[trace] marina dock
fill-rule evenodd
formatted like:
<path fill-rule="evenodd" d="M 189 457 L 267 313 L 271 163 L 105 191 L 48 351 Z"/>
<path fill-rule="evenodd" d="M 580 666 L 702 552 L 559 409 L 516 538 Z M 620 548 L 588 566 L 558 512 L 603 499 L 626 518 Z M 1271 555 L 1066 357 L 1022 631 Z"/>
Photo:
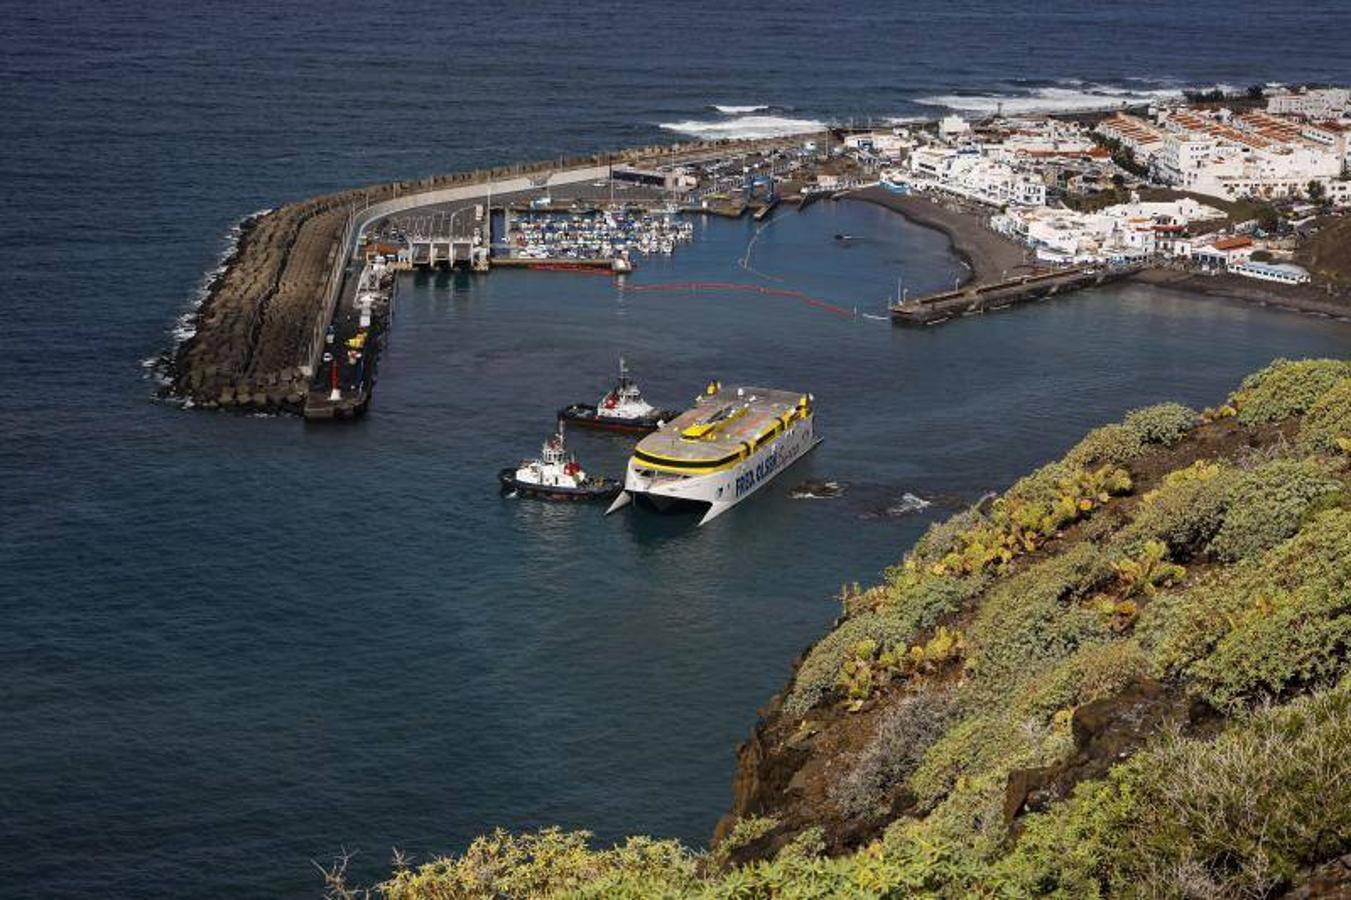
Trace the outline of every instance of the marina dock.
<path fill-rule="evenodd" d="M 595 203 L 616 187 L 608 179 L 625 166 L 640 175 L 659 169 L 794 145 L 800 137 L 702 142 L 634 148 L 620 152 L 550 160 L 358 188 L 289 204 L 248 217 L 237 226 L 237 242 L 204 290 L 202 301 L 188 317 L 189 336 L 174 347 L 167 363 L 168 394 L 198 408 L 322 413 L 364 409 L 369 396 L 336 400 L 316 399 L 331 323 L 341 332 L 340 299 L 352 295 L 366 259 L 392 247 L 391 269 L 466 265 L 483 272 L 494 249 L 492 217 L 513 204 L 529 203 L 545 189 L 555 201 Z M 641 183 L 620 185 L 624 202 L 649 202 L 662 196 L 661 190 Z M 397 243 L 381 226 L 402 223 Z M 528 265 L 549 265 L 550 260 L 533 259 Z"/>

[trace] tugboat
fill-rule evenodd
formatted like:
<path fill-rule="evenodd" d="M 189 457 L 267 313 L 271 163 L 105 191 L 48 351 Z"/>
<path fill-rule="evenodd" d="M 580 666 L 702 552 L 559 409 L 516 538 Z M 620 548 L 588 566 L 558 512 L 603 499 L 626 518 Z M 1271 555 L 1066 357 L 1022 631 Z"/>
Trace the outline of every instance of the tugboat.
<path fill-rule="evenodd" d="M 574 455 L 568 455 L 564 443 L 562 422 L 557 432 L 544 442 L 540 459 L 523 461 L 519 466 L 504 468 L 498 473 L 503 493 L 550 501 L 584 501 L 609 500 L 618 494 L 623 485 L 612 479 L 589 476 L 581 467 Z"/>
<path fill-rule="evenodd" d="M 624 360 L 621 355 L 619 381 L 596 405 L 586 404 L 573 404 L 559 411 L 559 419 L 583 427 L 633 433 L 646 433 L 654 431 L 663 423 L 679 416 L 679 411 L 654 408 L 643 399 L 641 392 L 630 376 Z"/>

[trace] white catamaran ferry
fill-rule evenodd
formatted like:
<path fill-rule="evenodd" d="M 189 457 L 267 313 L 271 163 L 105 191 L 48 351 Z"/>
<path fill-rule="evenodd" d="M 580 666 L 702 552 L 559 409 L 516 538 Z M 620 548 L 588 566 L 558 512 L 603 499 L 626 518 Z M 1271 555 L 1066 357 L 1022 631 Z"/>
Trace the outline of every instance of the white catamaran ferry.
<path fill-rule="evenodd" d="M 636 500 L 660 510 L 695 507 L 706 509 L 701 526 L 745 499 L 819 443 L 813 429 L 813 400 L 810 394 L 747 386 L 724 389 L 715 381 L 697 400 L 694 406 L 640 441 L 628 463 L 624 489 L 606 512 L 613 512 Z"/>

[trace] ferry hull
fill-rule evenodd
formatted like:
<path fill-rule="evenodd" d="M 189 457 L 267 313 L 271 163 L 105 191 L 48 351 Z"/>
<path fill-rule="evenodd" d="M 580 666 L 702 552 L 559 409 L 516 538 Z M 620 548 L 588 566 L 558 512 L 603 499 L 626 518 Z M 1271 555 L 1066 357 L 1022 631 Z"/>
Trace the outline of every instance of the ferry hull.
<path fill-rule="evenodd" d="M 775 439 L 744 460 L 724 470 L 704 475 L 688 476 L 654 471 L 631 459 L 627 469 L 624 488 L 607 512 L 614 512 L 634 500 L 659 511 L 673 510 L 695 506 L 707 509 L 699 524 L 706 524 L 758 491 L 821 442 L 814 434 L 813 416 L 797 420 Z"/>

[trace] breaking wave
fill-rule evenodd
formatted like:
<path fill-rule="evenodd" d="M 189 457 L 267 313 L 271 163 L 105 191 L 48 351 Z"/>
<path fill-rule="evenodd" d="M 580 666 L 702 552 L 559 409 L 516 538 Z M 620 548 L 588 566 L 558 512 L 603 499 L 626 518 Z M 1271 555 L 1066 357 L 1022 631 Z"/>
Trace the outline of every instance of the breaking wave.
<path fill-rule="evenodd" d="M 1181 98 L 1185 89 L 1181 86 L 1152 87 L 1138 86 L 1131 87 L 1083 82 L 1075 79 L 1066 79 L 1052 86 L 978 94 L 955 94 L 935 95 L 916 98 L 915 102 L 922 105 L 941 107 L 960 112 L 988 114 L 1002 109 L 1005 114 L 1046 113 L 1101 110 Z M 1201 89 L 1207 90 L 1215 88 L 1228 92 L 1236 90 L 1233 86 L 1221 84 Z"/>
<path fill-rule="evenodd" d="M 739 115 L 751 113 L 767 111 L 772 108 L 768 105 L 724 105 L 714 104 L 711 108 L 721 113 L 728 115 Z"/>
<path fill-rule="evenodd" d="M 795 118 L 773 115 L 740 115 L 732 118 L 709 121 L 689 120 L 658 124 L 661 129 L 675 132 L 704 140 L 770 138 L 823 131 L 826 127 L 824 122 L 815 119 Z"/>

